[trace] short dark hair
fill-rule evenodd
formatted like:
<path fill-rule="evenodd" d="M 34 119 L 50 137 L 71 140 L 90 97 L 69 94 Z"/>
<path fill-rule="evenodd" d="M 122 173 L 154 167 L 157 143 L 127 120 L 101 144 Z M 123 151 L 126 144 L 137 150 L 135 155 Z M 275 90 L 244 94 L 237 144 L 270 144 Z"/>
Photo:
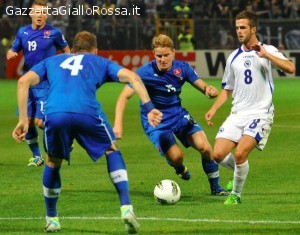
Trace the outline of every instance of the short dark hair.
<path fill-rule="evenodd" d="M 81 51 L 90 52 L 94 49 L 97 48 L 97 40 L 95 35 L 87 31 L 84 31 L 77 33 L 73 41 L 73 48 L 72 48 L 74 52 L 79 52 Z"/>
<path fill-rule="evenodd" d="M 257 16 L 255 12 L 247 10 L 240 12 L 235 18 L 235 20 L 244 19 L 248 19 L 249 21 L 250 28 L 251 27 L 257 27 Z"/>

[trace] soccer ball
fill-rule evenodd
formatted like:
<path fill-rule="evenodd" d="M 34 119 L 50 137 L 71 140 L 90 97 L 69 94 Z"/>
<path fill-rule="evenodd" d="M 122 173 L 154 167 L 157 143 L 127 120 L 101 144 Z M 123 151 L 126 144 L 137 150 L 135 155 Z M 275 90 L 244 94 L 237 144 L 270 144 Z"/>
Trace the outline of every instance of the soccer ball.
<path fill-rule="evenodd" d="M 175 204 L 179 200 L 181 195 L 181 191 L 179 185 L 174 181 L 167 179 L 166 179 L 157 183 L 154 189 L 154 196 L 157 201 L 158 202 L 162 204 L 168 204 L 170 205 Z"/>

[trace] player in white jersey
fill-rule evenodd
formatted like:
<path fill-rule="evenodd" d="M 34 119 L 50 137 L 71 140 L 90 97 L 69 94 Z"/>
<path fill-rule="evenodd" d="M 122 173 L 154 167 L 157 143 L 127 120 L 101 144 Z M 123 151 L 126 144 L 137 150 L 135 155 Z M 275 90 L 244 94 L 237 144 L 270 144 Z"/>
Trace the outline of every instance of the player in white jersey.
<path fill-rule="evenodd" d="M 242 44 L 240 48 L 231 53 L 227 60 L 226 66 L 222 82 L 222 90 L 214 103 L 205 116 L 208 125 L 212 125 L 211 119 L 219 108 L 224 104 L 231 95 L 233 99 L 231 113 L 220 128 L 215 141 L 213 157 L 221 165 L 229 169 L 234 170 L 233 187 L 231 193 L 223 204 L 228 205 L 240 204 L 242 190 L 249 170 L 248 157 L 250 153 L 255 147 L 262 151 L 265 146 L 272 126 L 274 110 L 272 99 L 274 89 L 274 85 L 272 73 L 272 67 L 276 67 L 281 70 L 288 73 L 295 73 L 295 65 L 273 46 L 264 44 L 258 41 L 256 34 L 257 17 L 255 13 L 250 11 L 243 11 L 237 15 L 235 21 L 238 40 Z M 235 147 L 236 149 L 234 154 L 230 153 Z"/>

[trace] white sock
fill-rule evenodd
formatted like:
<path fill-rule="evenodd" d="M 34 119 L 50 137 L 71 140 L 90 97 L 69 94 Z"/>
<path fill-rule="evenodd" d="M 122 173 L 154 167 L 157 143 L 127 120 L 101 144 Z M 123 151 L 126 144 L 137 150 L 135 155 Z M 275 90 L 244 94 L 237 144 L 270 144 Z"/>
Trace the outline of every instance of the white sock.
<path fill-rule="evenodd" d="M 239 165 L 235 165 L 234 175 L 234 179 L 233 186 L 232 194 L 234 194 L 240 197 L 241 197 L 242 190 L 246 179 L 249 171 L 249 165 L 247 160 L 245 163 Z"/>
<path fill-rule="evenodd" d="M 228 169 L 233 171 L 235 168 L 235 162 L 234 155 L 230 152 L 219 164 Z"/>

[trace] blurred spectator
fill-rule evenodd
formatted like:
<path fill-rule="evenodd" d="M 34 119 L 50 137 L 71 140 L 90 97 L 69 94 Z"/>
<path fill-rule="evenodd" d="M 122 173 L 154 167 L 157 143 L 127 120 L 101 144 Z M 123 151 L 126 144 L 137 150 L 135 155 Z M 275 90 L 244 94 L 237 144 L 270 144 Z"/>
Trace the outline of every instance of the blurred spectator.
<path fill-rule="evenodd" d="M 144 0 L 145 4 L 146 12 L 146 14 L 152 14 L 154 16 L 156 14 L 157 4 L 157 0 Z"/>
<path fill-rule="evenodd" d="M 194 3 L 193 7 L 195 19 L 196 18 L 208 19 L 211 18 L 212 9 L 213 3 L 213 1 L 209 0 L 195 0 Z"/>
<path fill-rule="evenodd" d="M 129 9 L 129 5 L 128 0 L 117 0 L 116 5 L 117 8 L 124 9 Z M 116 16 L 116 18 L 127 18 L 127 16 L 125 15 L 120 15 Z"/>
<path fill-rule="evenodd" d="M 142 49 L 152 50 L 151 45 L 152 39 L 156 32 L 154 31 L 156 30 L 155 25 L 154 19 L 151 14 L 149 15 L 148 15 L 144 22 L 142 32 Z"/>
<path fill-rule="evenodd" d="M 262 1 L 264 0 L 249 0 L 251 1 L 247 1 L 246 5 L 244 7 L 245 10 L 249 10 L 255 12 L 259 18 L 270 18 L 272 13 L 270 9 L 271 9 L 271 6 L 268 0 Z"/>
<path fill-rule="evenodd" d="M 281 1 L 277 0 L 271 0 L 271 14 L 272 18 L 276 19 L 279 18 L 283 18 L 283 7 L 281 3 Z"/>
<path fill-rule="evenodd" d="M 195 47 L 196 42 L 191 31 L 190 27 L 186 26 L 178 36 L 177 41 L 178 39 L 179 50 L 188 51 L 192 51 L 196 48 Z"/>
<path fill-rule="evenodd" d="M 116 7 L 116 5 L 113 0 L 104 0 L 103 4 L 101 5 L 100 6 L 100 11 L 96 17 L 96 34 L 106 34 L 107 29 L 109 29 L 114 24 L 115 20 L 115 16 L 114 12 Z M 105 27 L 109 24 L 108 28 Z"/>
<path fill-rule="evenodd" d="M 300 1 L 298 0 L 283 0 L 283 15 L 285 18 L 298 19 L 299 19 L 300 15 Z"/>
<path fill-rule="evenodd" d="M 128 4 L 128 0 L 117 0 L 116 3 L 116 7 L 121 8 L 128 8 L 129 7 Z"/>
<path fill-rule="evenodd" d="M 242 11 L 244 8 L 245 10 L 245 6 L 246 4 L 244 0 L 231 0 L 231 8 L 232 18 L 234 19 L 238 13 Z"/>
<path fill-rule="evenodd" d="M 212 16 L 215 18 L 225 18 L 231 20 L 232 16 L 232 14 L 230 6 L 231 5 L 229 0 L 215 0 L 212 7 Z"/>
<path fill-rule="evenodd" d="M 157 4 L 156 9 L 157 12 L 159 17 L 162 18 L 172 18 L 173 16 L 172 0 L 157 0 Z"/>
<path fill-rule="evenodd" d="M 103 14 L 104 19 L 110 12 L 114 12 L 114 11 L 116 7 L 116 5 L 113 0 L 104 0 L 103 5 L 102 3 L 101 9 L 104 9 L 101 11 Z"/>
<path fill-rule="evenodd" d="M 219 29 L 220 37 L 220 48 L 223 49 L 234 49 L 236 48 L 235 43 L 235 38 L 232 33 L 229 29 L 221 29 L 220 31 Z"/>
<path fill-rule="evenodd" d="M 178 4 L 179 5 L 174 6 L 175 17 L 179 19 L 187 18 L 191 18 L 192 16 L 192 12 L 190 7 L 189 6 L 189 1 L 187 0 L 180 0 Z"/>
<path fill-rule="evenodd" d="M 114 29 L 112 25 L 108 24 L 107 24 L 104 29 L 104 33 L 99 37 L 97 37 L 98 41 L 98 48 L 101 50 L 114 50 L 116 46 L 116 38 L 114 33 Z"/>
<path fill-rule="evenodd" d="M 5 75 L 6 67 L 6 55 L 7 51 L 10 47 L 12 42 L 12 26 L 7 16 L 0 18 L 0 78 L 4 78 L 6 74 Z"/>
<path fill-rule="evenodd" d="M 59 28 L 65 36 L 66 34 L 67 36 L 67 29 L 69 21 L 69 14 L 56 14 L 56 13 L 52 15 L 49 15 L 47 20 L 55 27 Z M 71 4 L 71 0 L 64 0 L 60 1 L 52 0 L 51 2 L 47 4 L 48 7 L 53 8 L 59 9 L 58 13 L 63 12 L 62 10 L 61 12 L 62 7 L 64 7 L 68 8 Z M 64 10 L 66 10 L 65 8 Z"/>

